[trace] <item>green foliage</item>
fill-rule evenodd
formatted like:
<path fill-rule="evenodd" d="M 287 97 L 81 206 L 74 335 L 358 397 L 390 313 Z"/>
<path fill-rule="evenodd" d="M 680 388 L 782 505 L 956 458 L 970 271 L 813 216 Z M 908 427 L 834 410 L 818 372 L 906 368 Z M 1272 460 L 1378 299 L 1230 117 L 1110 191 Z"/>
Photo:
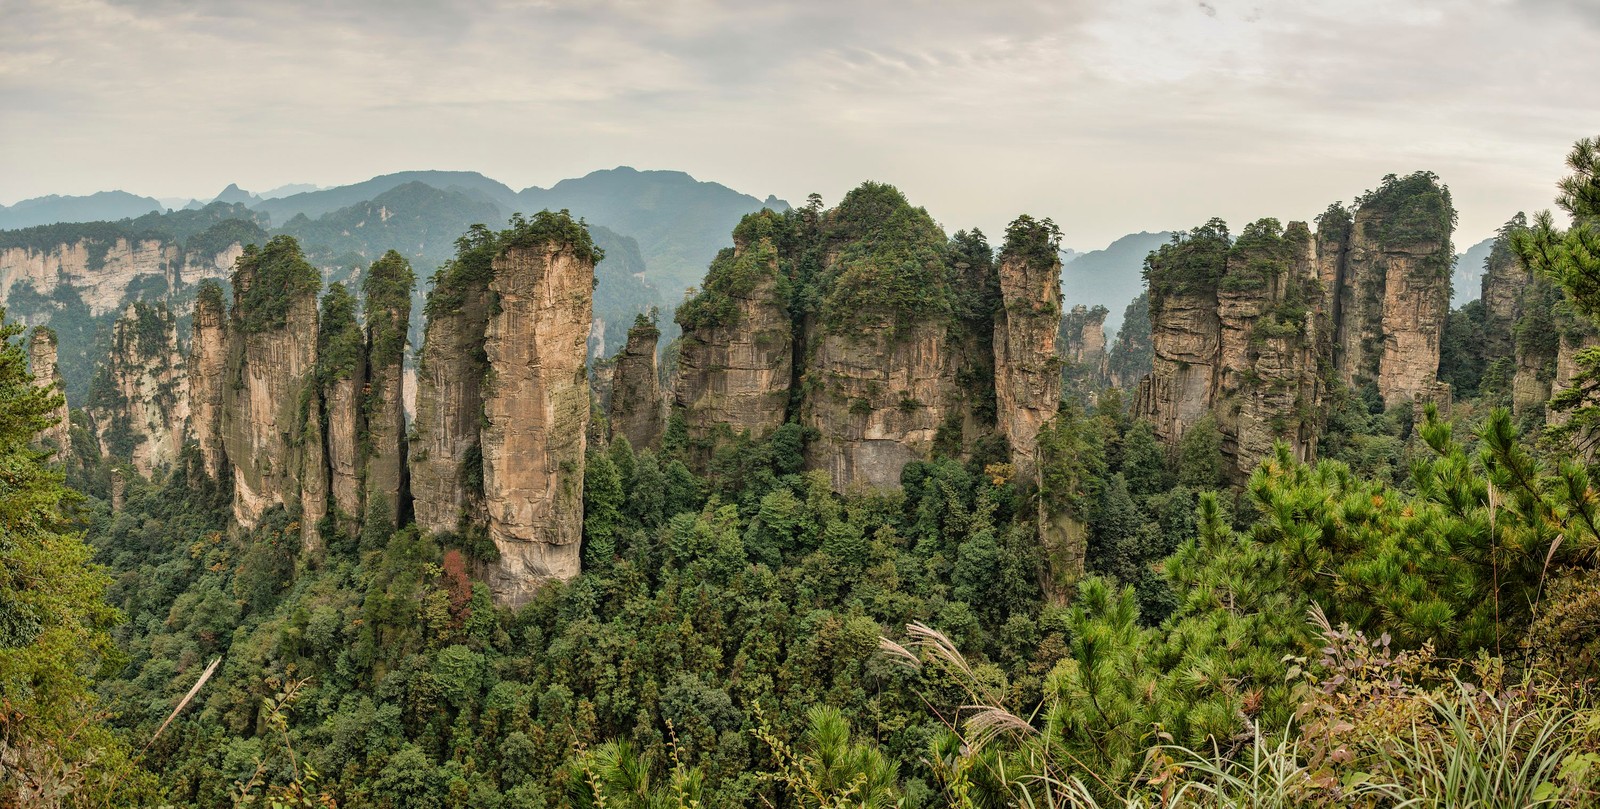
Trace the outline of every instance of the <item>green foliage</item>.
<path fill-rule="evenodd" d="M 403 358 L 410 315 L 414 276 L 409 261 L 391 249 L 371 266 L 363 281 L 362 293 L 364 298 L 369 362 L 374 369 L 388 369 L 397 367 Z"/>
<path fill-rule="evenodd" d="M 1171 242 L 1152 252 L 1146 260 L 1144 273 L 1148 286 L 1149 306 L 1153 317 L 1163 309 L 1168 297 L 1211 293 L 1227 273 L 1227 259 L 1232 243 L 1226 223 L 1215 218 L 1207 223 L 1188 232 L 1174 234 Z"/>
<path fill-rule="evenodd" d="M 1187 428 L 1179 441 L 1176 460 L 1178 482 L 1185 486 L 1198 489 L 1216 489 L 1226 484 L 1222 452 L 1222 436 L 1214 416 L 1208 413 Z"/>
<path fill-rule="evenodd" d="M 925 209 L 912 207 L 901 192 L 890 185 L 868 182 L 852 190 L 824 218 L 825 239 L 839 250 L 822 287 L 823 327 L 837 334 L 855 334 L 865 326 L 887 322 L 902 326 L 916 319 L 946 315 L 952 310 L 944 275 L 946 237 Z"/>
<path fill-rule="evenodd" d="M 748 297 L 765 282 L 774 281 L 779 277 L 775 239 L 783 223 L 782 218 L 767 209 L 744 216 L 734 232 L 735 247 L 722 250 L 713 261 L 705 277 L 702 292 L 682 304 L 675 312 L 675 320 L 685 330 L 735 326 L 739 301 Z"/>
<path fill-rule="evenodd" d="M 82 792 L 86 799 L 112 800 L 117 786 L 104 780 L 127 766 L 125 747 L 98 724 L 89 681 L 101 665 L 115 656 L 108 630 L 119 620 L 120 614 L 102 600 L 111 578 L 90 560 L 90 551 L 69 520 L 79 498 L 64 486 L 62 472 L 47 465 L 48 453 L 33 448 L 38 433 L 50 425 L 61 394 L 34 385 L 26 366 L 26 354 L 18 338 L 23 329 L 4 321 L 0 310 L 0 707 L 0 803 L 30 803 L 41 794 Z"/>
<path fill-rule="evenodd" d="M 319 382 L 325 386 L 342 379 L 360 378 L 363 373 L 365 353 L 360 326 L 356 318 L 356 300 L 340 282 L 330 286 L 321 303 L 317 357 Z"/>
<path fill-rule="evenodd" d="M 1005 241 L 1000 254 L 1001 261 L 1018 259 L 1037 266 L 1049 266 L 1060 262 L 1061 229 L 1050 219 L 1037 220 L 1024 213 L 1007 226 Z"/>
<path fill-rule="evenodd" d="M 1135 387 L 1139 379 L 1151 372 L 1154 354 L 1150 313 L 1150 298 L 1147 292 L 1130 302 L 1126 308 L 1121 328 L 1109 350 L 1108 369 L 1113 379 L 1124 387 Z"/>
<path fill-rule="evenodd" d="M 235 266 L 232 281 L 235 293 L 234 324 L 242 333 L 251 334 L 283 328 L 292 307 L 308 297 L 314 299 L 321 287 L 321 273 L 306 260 L 298 243 L 292 236 L 276 236 L 260 248 L 249 244 Z"/>
<path fill-rule="evenodd" d="M 530 218 L 514 213 L 507 229 L 499 234 L 499 246 L 502 253 L 511 249 L 547 246 L 569 251 L 581 260 L 594 264 L 604 259 L 604 253 L 594 243 L 583 220 L 573 218 L 566 209 L 556 212 L 542 210 Z"/>

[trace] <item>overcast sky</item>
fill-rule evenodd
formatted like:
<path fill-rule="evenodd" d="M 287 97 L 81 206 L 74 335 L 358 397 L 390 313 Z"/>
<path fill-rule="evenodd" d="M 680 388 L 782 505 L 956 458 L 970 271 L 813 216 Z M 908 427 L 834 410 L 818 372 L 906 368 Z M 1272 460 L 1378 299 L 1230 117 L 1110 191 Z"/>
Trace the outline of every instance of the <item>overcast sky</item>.
<path fill-rule="evenodd" d="M 1219 214 L 1238 227 L 1255 217 L 1307 218 L 1376 184 L 1383 174 L 1433 169 L 1451 186 L 1460 214 L 1458 249 L 1482 238 L 1517 210 L 1549 208 L 1570 142 L 1600 133 L 1600 0 L 1059 0 L 1055 2 L 831 0 L 464 0 L 270 0 L 0 0 L 0 204 L 43 194 L 119 189 L 159 197 L 212 196 L 230 181 L 258 191 L 293 182 L 340 184 L 403 169 L 474 169 L 519 189 L 618 165 L 679 170 L 756 195 L 800 200 L 815 190 L 831 203 L 865 178 L 895 183 L 951 230 L 976 225 L 997 233 L 1018 212 L 1054 217 L 1070 246 L 1091 250 L 1128 231 L 1186 228 Z"/>

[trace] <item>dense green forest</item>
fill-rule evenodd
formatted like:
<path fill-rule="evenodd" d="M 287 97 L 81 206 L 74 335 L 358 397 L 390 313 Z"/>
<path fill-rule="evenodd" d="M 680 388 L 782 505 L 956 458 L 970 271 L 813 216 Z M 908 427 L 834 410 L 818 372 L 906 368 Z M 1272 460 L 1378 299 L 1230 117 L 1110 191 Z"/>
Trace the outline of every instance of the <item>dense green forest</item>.
<path fill-rule="evenodd" d="M 1555 429 L 1510 415 L 1508 393 L 1481 351 L 1482 308 L 1451 315 L 1442 366 L 1461 399 L 1449 413 L 1384 408 L 1353 391 L 1334 392 L 1319 461 L 1303 463 L 1282 447 L 1237 488 L 1226 485 L 1217 426 L 1203 419 L 1169 451 L 1111 389 L 1068 398 L 1040 438 L 1038 481 L 1017 480 L 985 454 L 910 463 L 897 490 L 834 492 L 825 473 L 804 471 L 805 430 L 796 424 L 719 449 L 700 475 L 680 434 L 656 450 L 595 441 L 584 474 L 584 572 L 512 613 L 467 572 L 488 549 L 469 535 L 426 536 L 414 526 L 333 537 L 320 553 L 303 552 L 296 515 L 277 509 L 252 532 L 234 528 L 228 490 L 204 475 L 197 447 L 156 480 L 114 476 L 75 425 L 79 457 L 63 469 L 30 445 L 57 401 L 31 383 L 14 326 L 0 337 L 0 805 L 360 806 L 407 807 L 1593 806 L 1600 805 L 1600 624 L 1600 491 L 1592 481 L 1600 348 L 1579 352 L 1575 390 L 1549 403 L 1572 414 Z M 845 272 L 785 291 L 797 311 L 823 294 L 856 304 L 965 315 L 993 291 L 960 289 L 961 271 L 993 258 L 980 233 L 947 239 L 890 187 L 865 185 L 828 225 L 882 235 L 839 262 Z M 1600 310 L 1600 143 L 1580 141 L 1558 203 L 1573 219 L 1563 230 L 1546 214 L 1507 230 L 1506 248 L 1548 284 L 1555 317 L 1590 323 Z M 1036 522 L 1040 502 L 1073 512 L 1087 528 L 1087 576 L 1066 599 L 1052 597 Z M 684 321 L 713 323 L 761 265 L 759 251 L 725 252 Z M 1148 298 L 1131 305 L 1110 360 L 1119 376 L 1149 365 Z M 815 223 L 816 207 L 746 218 L 740 243 L 778 242 Z M 1207 226 L 1203 247 L 1230 249 L 1225 227 Z M 870 267 L 892 267 L 891 284 L 874 284 Z M 247 259 L 270 265 L 276 239 Z"/>

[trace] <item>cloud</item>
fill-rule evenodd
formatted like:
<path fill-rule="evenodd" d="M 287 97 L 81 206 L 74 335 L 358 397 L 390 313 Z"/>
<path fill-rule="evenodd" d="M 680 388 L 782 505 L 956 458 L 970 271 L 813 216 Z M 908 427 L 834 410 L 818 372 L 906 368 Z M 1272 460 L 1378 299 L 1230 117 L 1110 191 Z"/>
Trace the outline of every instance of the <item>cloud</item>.
<path fill-rule="evenodd" d="M 169 196 L 203 193 L 232 181 L 260 189 L 298 180 L 329 184 L 407 168 L 472 168 L 514 185 L 541 184 L 617 163 L 684 170 L 758 194 L 838 196 L 865 177 L 895 182 L 947 224 L 996 230 L 1023 209 L 1057 218 L 1073 243 L 1092 248 L 1132 230 L 1186 227 L 1210 217 L 1311 216 L 1334 198 L 1350 198 L 1388 173 L 1431 167 L 1451 183 L 1473 239 L 1519 209 L 1545 206 L 1569 141 L 1600 130 L 1600 88 L 1580 79 L 1600 67 L 1590 43 L 1600 16 L 1554 0 L 1361 0 L 1316 5 L 1265 0 L 991 1 L 744 3 L 731 0 L 498 0 L 243 4 L 211 0 L 2 0 L 6 20 L 0 38 L 0 200 L 112 188 Z"/>

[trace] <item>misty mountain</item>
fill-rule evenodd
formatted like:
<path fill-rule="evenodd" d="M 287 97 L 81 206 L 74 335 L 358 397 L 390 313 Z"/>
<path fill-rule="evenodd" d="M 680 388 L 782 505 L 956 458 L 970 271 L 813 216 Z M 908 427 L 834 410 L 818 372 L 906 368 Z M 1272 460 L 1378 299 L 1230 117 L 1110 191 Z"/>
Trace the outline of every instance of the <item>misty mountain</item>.
<path fill-rule="evenodd" d="M 1485 270 L 1485 265 L 1496 237 L 1490 237 L 1473 245 L 1464 252 L 1456 255 L 1452 272 L 1451 308 L 1458 308 L 1466 303 L 1479 298 L 1481 294 L 1481 279 Z"/>
<path fill-rule="evenodd" d="M 268 214 L 275 225 L 283 226 L 296 216 L 303 215 L 312 219 L 374 199 L 381 194 L 406 184 L 416 182 L 444 191 L 456 191 L 493 203 L 508 214 L 515 206 L 517 195 L 508 187 L 477 172 L 463 171 L 409 171 L 379 176 L 354 184 L 293 194 L 278 198 L 265 200 L 254 206 L 255 210 Z"/>
<path fill-rule="evenodd" d="M 0 229 L 15 229 L 66 222 L 115 221 L 165 209 L 159 201 L 150 197 L 138 196 L 119 190 L 99 192 L 88 196 L 65 196 L 53 195 L 23 200 L 11 206 L 0 205 Z"/>
<path fill-rule="evenodd" d="M 263 200 L 259 197 L 243 190 L 236 184 L 230 184 L 211 201 L 232 204 L 243 204 L 249 206 L 258 204 Z"/>
<path fill-rule="evenodd" d="M 595 171 L 581 178 L 564 180 L 547 189 L 531 187 L 518 194 L 521 210 L 562 209 L 636 239 L 647 266 L 646 277 L 655 283 L 669 303 L 677 303 L 686 287 L 699 285 L 711 260 L 721 248 L 731 246 L 730 232 L 742 217 L 765 207 L 781 212 L 791 207 L 786 202 L 770 196 L 764 201 L 713 182 L 700 181 L 681 171 L 641 171 L 625 166 L 610 170 Z"/>
<path fill-rule="evenodd" d="M 1121 237 L 1103 249 L 1063 257 L 1062 284 L 1065 306 L 1069 309 L 1077 304 L 1106 306 L 1109 312 L 1106 322 L 1108 335 L 1119 331 L 1126 306 L 1144 290 L 1143 267 L 1146 255 L 1171 239 L 1171 232 L 1141 232 Z"/>

